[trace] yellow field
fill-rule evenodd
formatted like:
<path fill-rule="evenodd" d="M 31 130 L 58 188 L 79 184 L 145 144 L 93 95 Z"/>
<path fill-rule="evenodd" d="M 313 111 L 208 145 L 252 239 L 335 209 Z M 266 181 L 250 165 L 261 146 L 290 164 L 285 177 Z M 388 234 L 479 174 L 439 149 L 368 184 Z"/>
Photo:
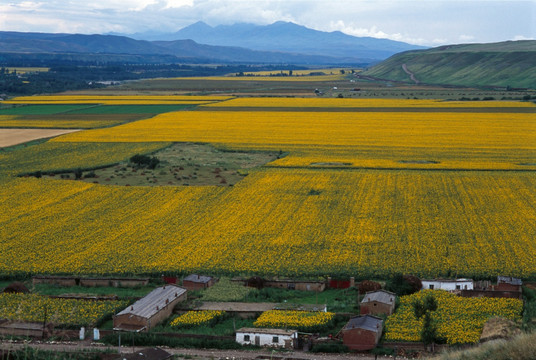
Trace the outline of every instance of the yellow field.
<path fill-rule="evenodd" d="M 331 75 L 326 75 L 304 76 L 252 76 L 223 76 L 201 77 L 196 77 L 195 80 L 206 81 L 263 81 L 270 81 L 285 82 L 289 81 L 292 82 L 296 81 L 303 82 L 312 82 L 333 81 L 345 79 L 344 78 L 345 75 L 339 74 L 335 74 Z M 184 78 L 170 78 L 167 80 L 188 80 L 190 81 L 194 78 L 188 77 Z"/>
<path fill-rule="evenodd" d="M 277 107 L 322 108 L 326 107 L 339 108 L 351 108 L 376 107 L 381 108 L 385 107 L 396 108 L 432 108 L 436 107 L 455 108 L 469 108 L 492 107 L 500 108 L 519 107 L 535 107 L 536 105 L 531 102 L 507 101 L 449 101 L 420 99 L 416 100 L 394 99 L 376 99 L 324 98 L 288 98 L 267 97 L 263 98 L 236 98 L 224 102 L 205 105 L 203 107 Z"/>
<path fill-rule="evenodd" d="M 379 277 L 401 272 L 432 276 L 450 274 L 469 275 L 508 274 L 527 277 L 536 274 L 536 245 L 533 240 L 536 235 L 536 177 L 533 173 L 379 171 L 375 170 L 314 170 L 269 169 L 251 174 L 231 188 L 211 187 L 119 187 L 31 178 L 6 181 L 0 191 L 4 206 L 0 229 L 0 272 L 69 273 L 127 273 L 177 271 L 286 274 L 332 274 L 343 273 Z"/>
<path fill-rule="evenodd" d="M 353 274 L 362 277 L 387 277 L 398 272 L 430 276 L 494 276 L 498 274 L 527 277 L 536 277 L 536 157 L 536 122 L 533 114 L 513 113 L 382 112 L 378 112 L 178 111 L 110 128 L 85 131 L 61 136 L 47 143 L 0 154 L 0 193 L 4 210 L 0 214 L 0 273 L 153 273 L 202 271 L 207 273 L 297 275 Z M 137 153 L 150 153 L 175 141 L 214 143 L 221 148 L 288 151 L 290 155 L 254 171 L 233 187 L 124 187 L 34 178 L 14 178 L 21 173 L 96 166 L 124 160 Z M 377 101 L 387 107 L 399 101 Z M 247 100 L 262 107 L 258 99 Z"/>
<path fill-rule="evenodd" d="M 536 123 L 532 114 L 488 113 L 390 113 L 374 112 L 370 113 L 290 112 L 210 112 L 183 111 L 163 114 L 152 118 L 115 127 L 75 133 L 53 139 L 59 142 L 102 142 L 181 141 L 205 142 L 233 148 L 268 149 L 290 151 L 292 156 L 278 161 L 273 165 L 286 166 L 306 166 L 327 162 L 337 162 L 350 163 L 353 167 L 456 169 L 527 169 L 535 167 L 533 159 L 536 152 Z"/>
<path fill-rule="evenodd" d="M 47 72 L 51 69 L 50 68 L 44 67 L 7 67 L 6 70 L 10 72 L 16 71 L 18 74 L 22 74 L 34 72 Z"/>
<path fill-rule="evenodd" d="M 23 96 L 1 102 L 7 104 L 94 104 L 117 105 L 149 105 L 172 104 L 207 104 L 216 101 L 231 99 L 227 96 L 159 96 L 150 95 L 144 96 L 140 95 L 136 96 L 102 96 L 80 95 L 63 95 L 43 96 Z"/>
<path fill-rule="evenodd" d="M 401 297 L 401 303 L 395 314 L 389 317 L 386 322 L 387 331 L 384 338 L 389 341 L 420 341 L 420 335 L 423 319 L 417 319 L 414 315 L 412 303 L 416 298 L 421 300 L 426 296 L 432 295 L 437 301 L 438 307 L 436 311 L 432 312 L 432 318 L 438 322 L 438 335 L 446 340 L 448 344 L 478 343 L 485 322 L 492 317 L 501 317 L 513 320 L 520 320 L 523 307 L 523 301 L 518 299 L 496 298 L 465 298 L 440 290 L 425 290 L 409 296 Z"/>

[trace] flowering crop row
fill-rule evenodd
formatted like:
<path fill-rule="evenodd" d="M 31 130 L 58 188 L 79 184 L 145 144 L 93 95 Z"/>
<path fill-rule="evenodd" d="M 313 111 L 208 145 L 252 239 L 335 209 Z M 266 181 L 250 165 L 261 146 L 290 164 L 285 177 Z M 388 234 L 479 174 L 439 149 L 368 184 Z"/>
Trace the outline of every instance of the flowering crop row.
<path fill-rule="evenodd" d="M 103 317 L 114 312 L 123 307 L 128 303 L 124 301 L 96 301 L 52 298 L 33 294 L 0 294 L 0 318 L 10 320 L 30 322 L 41 322 L 45 321 L 60 325 L 79 325 L 89 326 L 94 325 Z"/>
<path fill-rule="evenodd" d="M 190 327 L 210 324 L 217 319 L 226 315 L 225 311 L 213 310 L 207 310 L 203 311 L 189 311 L 175 318 L 170 324 L 171 326 L 176 327 Z"/>
<path fill-rule="evenodd" d="M 301 331 L 317 331 L 324 327 L 328 326 L 333 319 L 335 314 L 330 312 L 315 312 L 307 311 L 285 310 L 272 310 L 263 312 L 259 318 L 252 324 L 256 327 L 285 328 L 294 328 Z"/>
<path fill-rule="evenodd" d="M 387 276 L 399 272 L 433 276 L 450 273 L 486 276 L 503 273 L 521 276 L 533 276 L 536 272 L 536 222 L 536 177 L 531 173 L 451 172 L 268 169 L 252 173 L 233 187 L 123 187 L 31 178 L 6 181 L 0 189 L 3 205 L 0 221 L 0 272 L 99 273 L 182 271 L 282 274 L 360 273 Z"/>
<path fill-rule="evenodd" d="M 417 319 L 414 314 L 412 304 L 415 299 L 421 299 L 430 294 L 437 300 L 438 306 L 437 310 L 432 312 L 432 318 L 437 324 L 439 337 L 445 338 L 448 344 L 461 344 L 478 342 L 485 322 L 492 317 L 502 317 L 512 320 L 520 320 L 523 307 L 523 302 L 517 299 L 497 298 L 465 298 L 440 290 L 426 290 L 401 298 L 400 305 L 395 314 L 389 317 L 386 322 L 386 329 L 385 339 L 391 341 L 420 341 L 420 331 L 423 319 Z"/>

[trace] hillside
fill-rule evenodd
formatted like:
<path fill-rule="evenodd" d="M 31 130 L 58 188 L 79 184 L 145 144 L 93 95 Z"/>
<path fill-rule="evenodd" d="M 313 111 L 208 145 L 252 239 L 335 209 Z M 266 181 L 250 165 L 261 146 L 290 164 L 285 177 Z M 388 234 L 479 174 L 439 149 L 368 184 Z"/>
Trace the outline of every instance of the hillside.
<path fill-rule="evenodd" d="M 412 82 L 410 72 L 419 83 L 471 86 L 493 86 L 521 88 L 536 88 L 536 41 L 509 41 L 500 43 L 484 44 L 473 44 L 444 46 L 427 50 L 411 51 L 397 54 L 364 72 L 363 75 L 396 81 L 403 81 Z"/>

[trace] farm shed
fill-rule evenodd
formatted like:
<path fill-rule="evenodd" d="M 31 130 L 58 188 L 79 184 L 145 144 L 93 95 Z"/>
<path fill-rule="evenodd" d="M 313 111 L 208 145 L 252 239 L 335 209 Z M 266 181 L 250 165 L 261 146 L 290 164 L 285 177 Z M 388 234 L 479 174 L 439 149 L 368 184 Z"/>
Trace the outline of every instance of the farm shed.
<path fill-rule="evenodd" d="M 522 282 L 522 280 L 518 278 L 503 276 L 498 276 L 497 279 L 497 283 L 496 290 L 503 291 L 516 291 L 521 292 Z"/>
<path fill-rule="evenodd" d="M 324 281 L 311 281 L 303 280 L 305 281 L 297 280 L 266 280 L 264 283 L 264 287 L 269 287 L 287 289 L 293 290 L 308 291 L 312 291 L 321 292 L 325 290 L 326 284 Z"/>
<path fill-rule="evenodd" d="M 167 285 L 162 287 L 157 288 L 144 297 L 114 316 L 113 321 L 114 330 L 137 331 L 135 332 L 147 331 L 170 316 L 176 304 L 187 299 L 187 290 L 183 288 L 173 285 Z"/>
<path fill-rule="evenodd" d="M 34 276 L 32 279 L 32 283 L 33 285 L 40 284 L 51 284 L 63 286 L 67 287 L 74 286 L 75 286 L 79 284 L 79 278 L 72 277 L 52 276 Z"/>
<path fill-rule="evenodd" d="M 113 287 L 120 288 L 118 287 L 128 288 L 148 285 L 150 279 L 146 278 L 80 278 L 80 285 L 87 287 Z"/>
<path fill-rule="evenodd" d="M 188 290 L 192 291 L 196 290 L 200 290 L 208 288 L 215 284 L 215 280 L 213 277 L 194 274 L 192 274 L 183 279 L 182 286 Z"/>
<path fill-rule="evenodd" d="M 459 278 L 461 279 L 445 279 L 425 280 L 421 280 L 422 284 L 422 289 L 430 289 L 451 291 L 462 290 L 473 290 L 473 280 L 471 279 Z"/>
<path fill-rule="evenodd" d="M 298 337 L 298 331 L 296 330 L 270 329 L 266 328 L 241 328 L 236 331 L 236 342 L 242 345 L 250 345 L 274 347 L 290 349 L 296 349 Z"/>
<path fill-rule="evenodd" d="M 377 291 L 367 292 L 360 305 L 360 314 L 363 315 L 369 314 L 373 315 L 377 315 L 381 314 L 390 315 L 394 312 L 396 294 L 385 290 L 379 290 Z"/>
<path fill-rule="evenodd" d="M 350 348 L 348 349 L 362 351 L 372 349 L 376 347 L 382 334 L 383 326 L 383 319 L 370 315 L 364 315 L 351 318 L 347 324 L 343 328 L 340 333 L 342 336 L 343 344 Z"/>

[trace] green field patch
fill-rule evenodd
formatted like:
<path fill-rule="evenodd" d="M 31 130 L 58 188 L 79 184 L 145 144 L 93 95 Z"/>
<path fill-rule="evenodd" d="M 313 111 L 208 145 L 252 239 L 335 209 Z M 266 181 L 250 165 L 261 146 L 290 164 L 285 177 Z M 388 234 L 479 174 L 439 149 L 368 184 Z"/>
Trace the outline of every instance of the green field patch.
<path fill-rule="evenodd" d="M 191 104 L 185 105 L 168 105 L 101 105 L 89 107 L 84 107 L 71 110 L 68 114 L 158 114 L 168 112 L 184 110 L 196 106 Z"/>
<path fill-rule="evenodd" d="M 58 114 L 78 110 L 94 107 L 94 105 L 80 104 L 79 105 L 75 104 L 38 104 L 34 105 L 30 105 L 16 106 L 4 108 L 0 108 L 0 115 L 45 115 Z"/>

